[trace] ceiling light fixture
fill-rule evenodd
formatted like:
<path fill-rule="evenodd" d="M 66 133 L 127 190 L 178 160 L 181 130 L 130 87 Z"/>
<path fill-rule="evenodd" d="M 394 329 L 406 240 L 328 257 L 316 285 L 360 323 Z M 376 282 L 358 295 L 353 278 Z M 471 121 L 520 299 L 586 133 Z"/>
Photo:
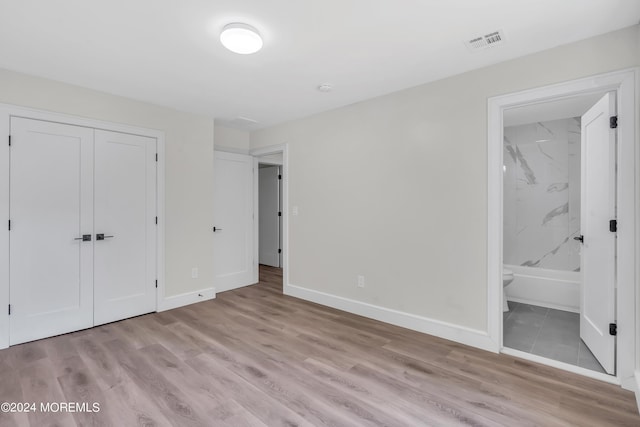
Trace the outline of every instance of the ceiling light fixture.
<path fill-rule="evenodd" d="M 220 40 L 223 46 L 235 53 L 242 54 L 252 54 L 257 52 L 263 47 L 263 40 L 256 29 L 246 24 L 240 23 L 231 23 L 224 27 L 220 35 Z"/>
<path fill-rule="evenodd" d="M 323 92 L 329 92 L 333 89 L 332 88 L 331 84 L 325 83 L 324 84 L 320 84 L 317 88 L 318 91 Z"/>

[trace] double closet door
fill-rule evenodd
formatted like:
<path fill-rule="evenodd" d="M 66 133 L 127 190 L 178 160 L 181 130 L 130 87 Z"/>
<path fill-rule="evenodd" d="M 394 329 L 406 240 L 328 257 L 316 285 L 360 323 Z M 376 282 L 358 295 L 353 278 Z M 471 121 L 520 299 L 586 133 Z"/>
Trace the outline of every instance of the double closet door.
<path fill-rule="evenodd" d="M 156 139 L 147 137 L 37 120 L 11 117 L 10 190 L 10 344 L 16 344 L 86 328 L 154 311 L 156 304 Z"/>

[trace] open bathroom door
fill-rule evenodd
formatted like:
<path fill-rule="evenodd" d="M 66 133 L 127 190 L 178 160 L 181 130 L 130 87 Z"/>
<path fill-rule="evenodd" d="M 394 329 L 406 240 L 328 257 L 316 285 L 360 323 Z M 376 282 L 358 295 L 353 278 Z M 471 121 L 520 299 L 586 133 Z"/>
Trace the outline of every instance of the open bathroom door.
<path fill-rule="evenodd" d="M 610 324 L 616 322 L 615 309 L 615 265 L 616 233 L 611 231 L 609 221 L 616 218 L 616 132 L 610 125 L 610 118 L 615 116 L 615 93 L 611 92 L 605 95 L 588 111 L 582 116 L 581 127 L 581 151 L 582 155 L 581 166 L 581 232 L 583 236 L 581 263 L 582 279 L 580 317 L 580 336 L 607 373 L 615 375 L 615 337 L 610 334 Z"/>

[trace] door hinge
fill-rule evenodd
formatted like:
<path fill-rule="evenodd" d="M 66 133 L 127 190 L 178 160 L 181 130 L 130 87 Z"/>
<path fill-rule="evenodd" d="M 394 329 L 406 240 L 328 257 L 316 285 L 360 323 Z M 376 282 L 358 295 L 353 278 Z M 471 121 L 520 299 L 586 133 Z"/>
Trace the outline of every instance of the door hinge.
<path fill-rule="evenodd" d="M 155 219 L 155 223 L 157 226 L 158 222 L 158 218 L 156 215 Z"/>
<path fill-rule="evenodd" d="M 11 220 L 8 220 L 8 229 L 10 232 L 11 228 Z"/>
<path fill-rule="evenodd" d="M 8 307 L 8 315 L 11 315 L 11 304 L 9 304 Z"/>
<path fill-rule="evenodd" d="M 609 331 L 610 335 L 615 336 L 617 335 L 617 324 L 615 323 L 610 323 L 609 326 Z"/>
<path fill-rule="evenodd" d="M 278 214 L 279 218 L 280 217 L 282 216 L 282 212 L 279 211 Z"/>
<path fill-rule="evenodd" d="M 282 175 L 280 173 L 278 176 L 279 181 L 280 180 L 282 179 Z"/>
<path fill-rule="evenodd" d="M 8 144 L 11 148 L 11 135 L 9 135 L 8 138 Z"/>
<path fill-rule="evenodd" d="M 155 161 L 158 162 L 158 153 L 156 153 L 155 156 Z"/>
<path fill-rule="evenodd" d="M 278 249 L 278 252 L 279 254 L 283 252 L 282 251 L 281 249 Z"/>
<path fill-rule="evenodd" d="M 609 231 L 612 232 L 617 232 L 617 220 L 615 219 L 609 221 Z"/>
<path fill-rule="evenodd" d="M 155 287 L 158 288 L 158 281 L 156 278 L 155 283 Z"/>
<path fill-rule="evenodd" d="M 610 128 L 612 129 L 616 129 L 618 126 L 618 117 L 616 116 L 611 116 L 610 119 Z"/>

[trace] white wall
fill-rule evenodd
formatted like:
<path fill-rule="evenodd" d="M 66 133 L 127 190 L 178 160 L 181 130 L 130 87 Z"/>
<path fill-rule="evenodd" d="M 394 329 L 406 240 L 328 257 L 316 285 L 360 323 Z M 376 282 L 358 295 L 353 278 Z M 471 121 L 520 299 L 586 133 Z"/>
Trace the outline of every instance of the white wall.
<path fill-rule="evenodd" d="M 235 152 L 243 154 L 248 154 L 250 145 L 250 134 L 249 132 L 217 124 L 215 126 L 214 134 L 215 146 L 216 150 Z"/>
<path fill-rule="evenodd" d="M 487 217 L 487 101 L 489 97 L 619 69 L 640 65 L 638 25 L 620 31 L 550 50 L 252 133 L 251 149 L 289 142 L 289 169 L 290 207 L 299 206 L 299 214 L 290 220 L 290 284 L 329 294 L 482 331 L 487 331 Z M 365 275 L 366 288 L 355 287 L 358 274 Z"/>
<path fill-rule="evenodd" d="M 213 256 L 211 227 L 213 204 L 213 152 L 214 124 L 211 118 L 202 117 L 70 85 L 0 69 L 0 103 L 14 104 L 27 107 L 165 131 L 166 141 L 166 237 L 165 247 L 166 269 L 166 297 L 211 287 L 213 283 L 212 260 Z M 199 267 L 199 279 L 191 279 L 191 267 Z"/>

